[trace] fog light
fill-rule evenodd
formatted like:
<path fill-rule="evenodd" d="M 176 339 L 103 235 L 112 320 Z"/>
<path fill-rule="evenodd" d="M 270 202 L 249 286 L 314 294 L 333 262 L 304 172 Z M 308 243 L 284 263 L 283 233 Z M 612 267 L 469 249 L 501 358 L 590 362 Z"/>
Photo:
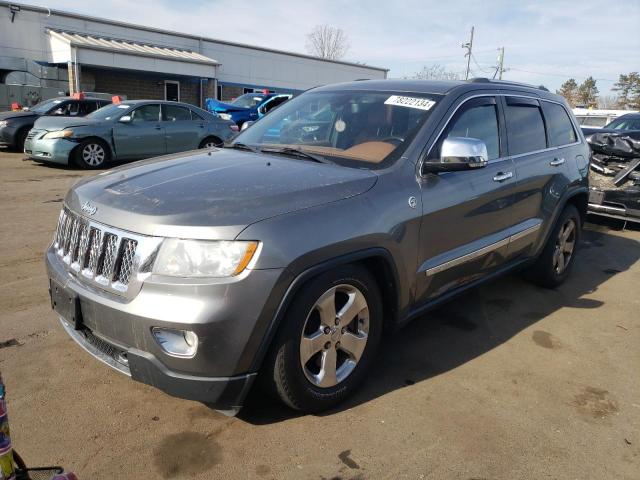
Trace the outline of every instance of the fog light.
<path fill-rule="evenodd" d="M 196 333 L 191 331 L 186 330 L 170 329 L 157 327 L 153 327 L 152 332 L 153 336 L 164 351 L 171 355 L 185 357 L 193 357 L 197 351 L 198 345 L 198 338 Z"/>

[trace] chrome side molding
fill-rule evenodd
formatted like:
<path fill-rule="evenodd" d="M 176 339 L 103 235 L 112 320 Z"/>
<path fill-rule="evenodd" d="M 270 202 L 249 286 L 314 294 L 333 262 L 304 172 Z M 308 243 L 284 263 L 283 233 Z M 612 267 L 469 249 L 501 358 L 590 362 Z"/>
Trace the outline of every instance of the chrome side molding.
<path fill-rule="evenodd" d="M 491 244 L 469 253 L 440 264 L 430 268 L 425 271 L 427 276 L 432 276 L 446 270 L 481 257 L 498 249 L 535 233 L 539 230 L 542 224 L 542 221 L 538 221 L 535 225 L 533 225 Z"/>

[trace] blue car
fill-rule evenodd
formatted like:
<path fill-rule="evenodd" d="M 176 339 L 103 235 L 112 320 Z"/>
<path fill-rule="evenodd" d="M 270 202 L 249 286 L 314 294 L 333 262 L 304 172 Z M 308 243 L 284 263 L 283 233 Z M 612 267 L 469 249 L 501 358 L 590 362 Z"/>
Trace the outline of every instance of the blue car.
<path fill-rule="evenodd" d="M 248 93 L 239 97 L 230 103 L 221 102 L 212 98 L 206 99 L 205 104 L 206 108 L 211 112 L 220 116 L 222 119 L 234 121 L 240 128 L 245 121 L 255 121 L 265 115 L 274 108 L 289 100 L 292 96 L 291 94 L 259 93 Z"/>

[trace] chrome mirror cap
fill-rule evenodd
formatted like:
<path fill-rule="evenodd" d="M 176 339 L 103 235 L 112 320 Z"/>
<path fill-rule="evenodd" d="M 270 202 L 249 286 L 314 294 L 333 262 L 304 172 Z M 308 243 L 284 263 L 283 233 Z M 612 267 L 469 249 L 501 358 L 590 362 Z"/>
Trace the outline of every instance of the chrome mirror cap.
<path fill-rule="evenodd" d="M 440 159 L 441 163 L 452 163 L 456 164 L 463 163 L 470 169 L 483 167 L 487 165 L 488 159 L 488 154 L 486 144 L 481 140 L 473 138 L 463 137 L 451 137 L 444 140 L 442 144 Z"/>

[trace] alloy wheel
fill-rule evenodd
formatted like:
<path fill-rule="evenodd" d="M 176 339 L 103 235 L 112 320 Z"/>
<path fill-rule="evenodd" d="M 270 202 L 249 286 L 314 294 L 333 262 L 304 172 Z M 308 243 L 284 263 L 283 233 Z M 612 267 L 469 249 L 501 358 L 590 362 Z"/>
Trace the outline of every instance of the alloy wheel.
<path fill-rule="evenodd" d="M 559 232 L 556 242 L 553 257 L 553 267 L 557 275 L 561 275 L 567 268 L 571 260 L 575 248 L 576 232 L 576 224 L 573 218 L 569 218 L 563 225 Z"/>
<path fill-rule="evenodd" d="M 300 360 L 305 377 L 317 387 L 330 388 L 345 380 L 354 370 L 361 358 L 367 344 L 369 328 L 369 308 L 363 293 L 353 285 L 342 284 L 331 288 L 321 295 L 309 312 L 304 326 L 300 343 Z"/>
<path fill-rule="evenodd" d="M 94 143 L 90 143 L 85 146 L 82 151 L 82 158 L 86 164 L 95 167 L 100 165 L 104 162 L 106 155 L 104 148 L 100 144 Z"/>

